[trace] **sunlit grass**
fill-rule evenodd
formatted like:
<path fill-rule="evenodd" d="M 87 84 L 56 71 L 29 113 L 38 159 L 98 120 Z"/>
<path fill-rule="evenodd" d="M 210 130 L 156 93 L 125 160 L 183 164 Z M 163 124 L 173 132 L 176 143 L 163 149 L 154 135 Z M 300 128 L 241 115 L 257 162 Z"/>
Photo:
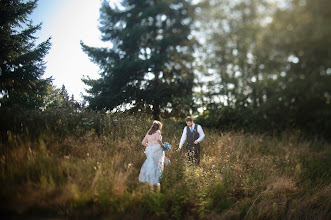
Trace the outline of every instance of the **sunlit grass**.
<path fill-rule="evenodd" d="M 176 152 L 184 123 L 164 119 L 163 141 L 169 142 L 173 147 L 166 155 L 172 162 L 165 168 L 161 181 L 161 191 L 153 189 L 138 181 L 139 170 L 145 160 L 144 149 L 141 142 L 152 121 L 149 117 L 122 115 L 97 118 L 104 123 L 102 130 L 88 129 L 82 130 L 78 127 L 63 139 L 47 130 L 35 140 L 31 140 L 28 135 L 14 135 L 8 131 L 8 141 L 1 146 L 1 198 L 7 203 L 2 208 L 3 212 L 19 215 L 42 215 L 66 216 L 74 218 L 89 217 L 132 218 L 143 219 L 152 217 L 163 219 L 171 218 L 176 219 L 188 218 L 219 219 L 238 218 L 242 219 L 315 218 L 330 218 L 331 197 L 330 172 L 330 145 L 320 140 L 305 140 L 297 133 L 284 132 L 281 136 L 275 136 L 237 132 L 225 132 L 205 129 L 206 136 L 201 145 L 201 168 L 187 163 L 184 152 Z M 95 118 L 83 119 L 92 123 Z"/>

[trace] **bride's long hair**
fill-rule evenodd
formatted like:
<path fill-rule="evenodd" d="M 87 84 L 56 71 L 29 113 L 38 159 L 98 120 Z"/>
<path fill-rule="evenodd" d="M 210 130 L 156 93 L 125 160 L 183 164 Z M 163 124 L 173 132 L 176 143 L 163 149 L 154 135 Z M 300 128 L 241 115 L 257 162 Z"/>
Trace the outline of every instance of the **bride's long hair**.
<path fill-rule="evenodd" d="M 157 130 L 160 130 L 161 132 L 162 128 L 162 123 L 160 121 L 154 120 L 152 125 L 148 132 L 149 136 L 150 135 L 154 134 Z"/>

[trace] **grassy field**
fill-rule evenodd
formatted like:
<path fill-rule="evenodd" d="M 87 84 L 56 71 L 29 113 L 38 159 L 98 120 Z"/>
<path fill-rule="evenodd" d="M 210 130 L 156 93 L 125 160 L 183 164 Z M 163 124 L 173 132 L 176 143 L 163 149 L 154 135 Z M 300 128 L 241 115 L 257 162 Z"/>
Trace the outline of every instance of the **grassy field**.
<path fill-rule="evenodd" d="M 179 153 L 174 150 L 178 145 L 184 123 L 164 119 L 163 140 L 169 142 L 174 148 L 165 154 L 171 161 L 170 165 L 166 166 L 162 178 L 160 191 L 151 189 L 145 184 L 138 182 L 140 168 L 145 159 L 144 148 L 141 144 L 142 139 L 152 123 L 151 119 L 145 116 L 124 115 L 102 116 L 96 118 L 102 126 L 86 129 L 90 125 L 95 124 L 96 117 L 84 117 L 74 126 L 64 120 L 55 120 L 59 129 L 48 129 L 33 136 L 33 126 L 19 134 L 7 131 L 7 140 L 1 144 L 0 157 L 1 205 L 0 210 L 3 215 L 26 218 L 56 217 L 60 219 L 86 219 L 90 218 L 109 219 L 331 219 L 331 186 L 330 182 L 331 152 L 330 143 L 317 139 L 306 140 L 299 132 L 284 132 L 280 135 L 252 134 L 241 132 L 228 132 L 204 129 L 206 136 L 201 145 L 201 167 L 196 167 L 187 163 L 183 152 Z M 59 135 L 63 131 L 67 132 L 63 135 Z M 36 124 L 35 131 L 39 128 Z"/>

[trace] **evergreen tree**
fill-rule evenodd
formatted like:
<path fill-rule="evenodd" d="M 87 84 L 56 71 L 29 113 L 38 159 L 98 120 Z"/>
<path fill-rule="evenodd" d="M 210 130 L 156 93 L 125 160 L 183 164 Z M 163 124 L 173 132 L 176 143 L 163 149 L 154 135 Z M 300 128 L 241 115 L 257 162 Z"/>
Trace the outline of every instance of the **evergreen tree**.
<path fill-rule="evenodd" d="M 91 87 L 87 91 L 90 95 L 85 97 L 92 109 L 112 110 L 122 106 L 128 106 L 133 110 L 150 110 L 153 114 L 154 118 L 158 119 L 161 113 L 169 112 L 180 115 L 187 114 L 192 107 L 192 91 L 194 75 L 192 68 L 194 39 L 190 35 L 194 8 L 189 0 L 124 0 L 122 3 L 123 9 L 111 8 L 107 1 L 103 2 L 100 19 L 102 36 L 102 40 L 113 44 L 112 48 L 98 48 L 90 47 L 82 43 L 82 48 L 94 62 L 100 66 L 101 71 L 99 79 L 95 80 L 88 78 L 83 79 L 84 83 Z"/>
<path fill-rule="evenodd" d="M 32 25 L 32 21 L 28 20 L 28 17 L 36 7 L 38 1 L 8 0 L 1 0 L 0 3 L 0 86 L 0 102 L 1 108 L 11 108 L 15 107 L 22 108 L 40 108 L 43 104 L 45 96 L 47 92 L 47 88 L 52 79 L 42 79 L 45 68 L 44 58 L 50 48 L 50 39 L 36 46 L 34 42 L 36 38 L 32 35 L 41 28 L 41 24 L 37 25 Z"/>
<path fill-rule="evenodd" d="M 49 109 L 60 108 L 70 110 L 77 110 L 77 111 L 81 109 L 81 105 L 76 101 L 73 94 L 72 94 L 70 98 L 68 91 L 63 84 L 60 90 L 60 88 L 56 88 L 55 86 L 50 84 L 48 87 L 48 91 L 44 102 L 44 109 Z"/>

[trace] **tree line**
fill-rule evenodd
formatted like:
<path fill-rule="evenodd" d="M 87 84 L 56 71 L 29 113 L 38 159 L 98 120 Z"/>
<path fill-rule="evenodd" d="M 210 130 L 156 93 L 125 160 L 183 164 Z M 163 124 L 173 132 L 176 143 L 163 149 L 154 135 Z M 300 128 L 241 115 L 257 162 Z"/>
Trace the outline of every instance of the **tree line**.
<path fill-rule="evenodd" d="M 22 1 L 6 0 L 0 2 L 0 107 L 1 111 L 31 109 L 42 111 L 46 109 L 70 106 L 74 109 L 89 109 L 102 112 L 123 110 L 131 112 L 148 112 L 155 119 L 170 117 L 182 117 L 189 114 L 198 115 L 199 122 L 211 127 L 257 131 L 279 131 L 289 128 L 299 129 L 308 133 L 330 137 L 331 125 L 331 54 L 330 5 L 327 0 L 288 0 L 284 1 L 250 0 L 216 0 L 212 1 L 170 0 L 123 0 L 119 7 L 111 7 L 107 1 L 103 2 L 100 11 L 100 29 L 103 41 L 111 43 L 112 47 L 106 48 L 91 47 L 81 42 L 82 49 L 101 69 L 99 79 L 82 78 L 87 87 L 84 99 L 87 104 L 78 103 L 68 95 L 64 87 L 59 89 L 54 86 L 51 78 L 44 79 L 45 64 L 43 59 L 51 47 L 51 38 L 36 46 L 34 34 L 42 25 L 34 25 L 28 18 L 37 5 L 37 1 Z"/>

